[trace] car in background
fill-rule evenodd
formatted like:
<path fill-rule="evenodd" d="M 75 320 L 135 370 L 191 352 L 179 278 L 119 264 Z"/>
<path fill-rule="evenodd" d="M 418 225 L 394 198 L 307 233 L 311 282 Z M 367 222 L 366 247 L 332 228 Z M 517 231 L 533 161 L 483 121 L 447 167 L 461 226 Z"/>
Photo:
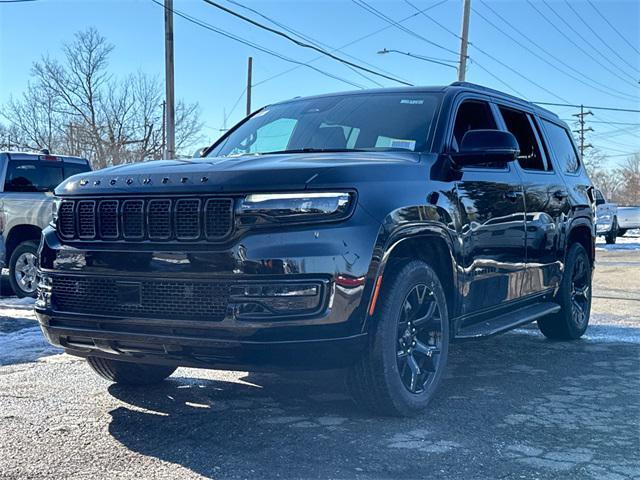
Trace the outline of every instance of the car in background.
<path fill-rule="evenodd" d="M 640 229 L 640 206 L 628 206 L 626 207 L 618 207 L 617 222 L 618 220 L 618 230 L 617 235 L 621 237 L 628 231 L 634 229 Z"/>
<path fill-rule="evenodd" d="M 604 237 L 607 244 L 614 244 L 618 235 L 619 230 L 618 225 L 618 205 L 607 200 L 599 189 L 595 189 L 596 219 L 596 235 Z"/>
<path fill-rule="evenodd" d="M 44 149 L 41 153 L 0 152 L 0 266 L 8 268 L 10 284 L 18 297 L 36 297 L 37 251 L 42 231 L 50 222 L 52 217 L 53 191 L 57 185 L 73 175 L 86 172 L 91 170 L 88 160 L 76 157 L 51 155 Z"/>

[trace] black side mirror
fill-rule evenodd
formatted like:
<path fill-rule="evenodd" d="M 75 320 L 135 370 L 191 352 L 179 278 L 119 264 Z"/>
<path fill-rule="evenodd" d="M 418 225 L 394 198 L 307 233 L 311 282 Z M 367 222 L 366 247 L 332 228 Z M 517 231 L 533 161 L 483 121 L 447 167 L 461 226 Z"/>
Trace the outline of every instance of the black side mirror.
<path fill-rule="evenodd" d="M 466 132 L 462 139 L 458 152 L 451 153 L 452 159 L 457 166 L 470 166 L 490 162 L 510 162 L 516 160 L 520 152 L 518 142 L 512 133 L 499 130 L 470 130 Z"/>

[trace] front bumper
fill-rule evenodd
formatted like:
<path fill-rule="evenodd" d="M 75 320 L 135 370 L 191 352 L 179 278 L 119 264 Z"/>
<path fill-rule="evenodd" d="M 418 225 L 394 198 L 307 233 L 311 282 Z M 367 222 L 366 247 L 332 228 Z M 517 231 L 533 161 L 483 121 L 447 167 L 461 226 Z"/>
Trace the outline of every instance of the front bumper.
<path fill-rule="evenodd" d="M 212 245 L 170 246 L 143 244 L 130 245 L 62 244 L 54 229 L 48 228 L 44 232 L 40 258 L 43 287 L 36 305 L 36 313 L 47 340 L 74 355 L 113 357 L 132 361 L 215 368 L 244 368 L 251 370 L 278 368 L 333 368 L 350 364 L 360 355 L 366 343 L 366 312 L 374 280 L 375 265 L 371 261 L 380 226 L 365 213 L 356 211 L 350 219 L 340 224 L 290 228 L 285 231 L 263 231 L 247 235 L 213 249 Z M 318 301 L 305 306 L 299 298 L 282 298 L 257 313 L 250 308 L 259 292 L 281 291 L 283 285 L 293 285 L 308 293 L 310 285 L 318 285 Z M 207 304 L 203 299 L 211 282 L 228 296 L 224 303 Z M 56 289 L 62 278 L 67 296 L 64 303 Z M 155 304 L 149 302 L 148 291 L 159 292 Z M 167 290 L 146 288 L 151 284 L 172 287 Z M 249 299 L 238 296 L 238 292 L 249 291 Z M 126 291 L 115 294 L 111 290 L 124 286 Z M 185 302 L 183 311 L 176 307 L 177 302 Z M 209 316 L 209 307 L 217 311 Z"/>

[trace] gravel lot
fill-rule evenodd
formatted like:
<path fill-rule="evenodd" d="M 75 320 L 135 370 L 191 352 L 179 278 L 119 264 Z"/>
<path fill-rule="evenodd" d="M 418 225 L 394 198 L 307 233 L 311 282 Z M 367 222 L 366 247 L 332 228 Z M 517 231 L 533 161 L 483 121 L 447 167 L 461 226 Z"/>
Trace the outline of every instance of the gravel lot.
<path fill-rule="evenodd" d="M 181 369 L 164 385 L 146 390 L 125 390 L 96 377 L 83 362 L 47 346 L 39 336 L 28 304 L 0 298 L 0 479 L 50 478 L 398 478 L 503 479 L 563 478 L 608 479 L 640 478 L 640 237 L 614 247 L 599 245 L 592 324 L 585 339 L 571 343 L 547 342 L 533 325 L 492 339 L 453 345 L 446 379 L 427 413 L 415 419 L 374 418 L 358 410 L 344 393 L 340 372 L 275 375 Z"/>

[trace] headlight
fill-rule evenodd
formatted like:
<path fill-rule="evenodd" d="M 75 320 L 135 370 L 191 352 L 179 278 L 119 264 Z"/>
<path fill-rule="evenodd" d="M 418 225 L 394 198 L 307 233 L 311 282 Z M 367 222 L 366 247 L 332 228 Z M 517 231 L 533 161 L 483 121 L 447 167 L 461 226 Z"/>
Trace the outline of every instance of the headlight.
<path fill-rule="evenodd" d="M 245 223 L 256 223 L 262 220 L 273 222 L 297 222 L 334 220 L 344 218 L 349 214 L 354 194 L 347 192 L 301 192 L 299 193 L 284 193 L 252 194 L 245 196 L 240 205 L 240 215 L 245 217 Z"/>
<path fill-rule="evenodd" d="M 61 199 L 57 197 L 55 197 L 52 203 L 52 219 L 51 223 L 54 227 L 57 223 L 58 219 L 58 211 L 61 203 Z"/>

